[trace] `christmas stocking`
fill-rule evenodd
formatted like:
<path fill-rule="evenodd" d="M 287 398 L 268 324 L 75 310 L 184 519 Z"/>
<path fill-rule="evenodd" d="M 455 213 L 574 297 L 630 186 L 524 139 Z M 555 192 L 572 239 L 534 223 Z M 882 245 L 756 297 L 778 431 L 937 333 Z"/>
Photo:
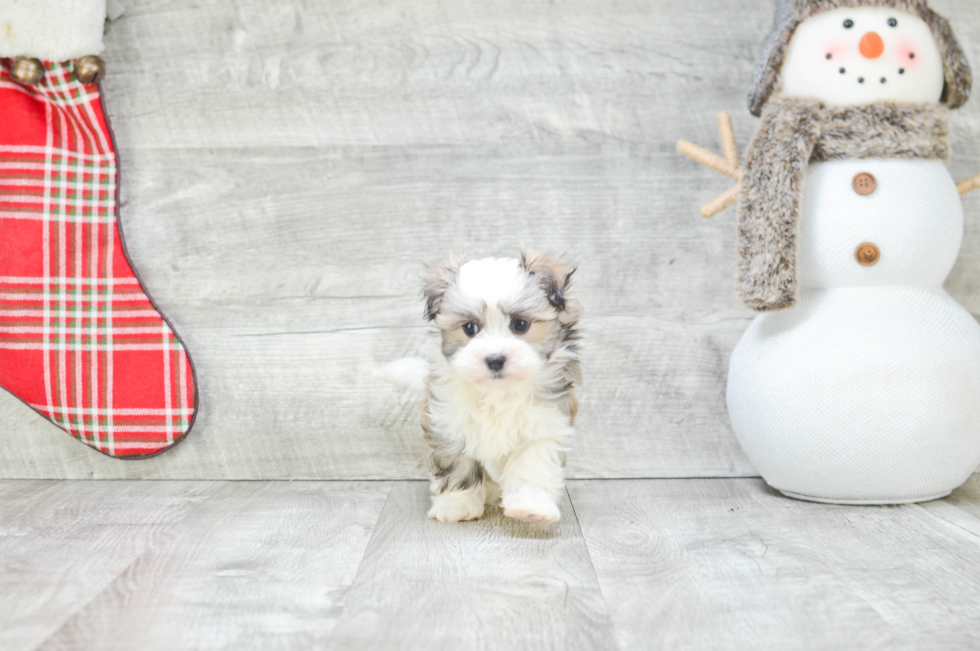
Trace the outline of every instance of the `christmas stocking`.
<path fill-rule="evenodd" d="M 106 0 L 49 0 L 38 2 L 6 1 L 0 34 L 0 386 L 76 438 L 99 451 L 115 457 L 145 457 L 165 450 L 183 438 L 193 423 L 197 400 L 193 369 L 182 343 L 145 293 L 128 260 L 117 220 L 117 172 L 115 151 L 98 84 L 105 70 L 100 58 Z"/>

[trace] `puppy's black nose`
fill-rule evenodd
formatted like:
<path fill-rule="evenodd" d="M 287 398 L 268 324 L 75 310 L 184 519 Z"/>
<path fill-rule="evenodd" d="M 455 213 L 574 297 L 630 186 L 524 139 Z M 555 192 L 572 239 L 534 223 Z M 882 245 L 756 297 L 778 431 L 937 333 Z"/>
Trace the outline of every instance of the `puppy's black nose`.
<path fill-rule="evenodd" d="M 485 361 L 489 369 L 496 372 L 501 370 L 505 364 L 506 358 L 501 355 L 494 355 L 492 356 L 488 356 Z"/>

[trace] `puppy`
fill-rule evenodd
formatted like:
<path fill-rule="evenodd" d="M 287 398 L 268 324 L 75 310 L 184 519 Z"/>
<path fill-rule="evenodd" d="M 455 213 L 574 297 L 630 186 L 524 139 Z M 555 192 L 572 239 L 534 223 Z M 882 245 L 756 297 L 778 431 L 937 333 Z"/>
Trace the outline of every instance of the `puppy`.
<path fill-rule="evenodd" d="M 424 289 L 425 317 L 437 327 L 439 338 L 432 355 L 423 408 L 422 426 L 429 453 L 432 501 L 428 516 L 444 523 L 480 519 L 486 503 L 500 502 L 505 516 L 527 522 L 556 522 L 561 518 L 557 503 L 564 486 L 565 451 L 569 443 L 578 406 L 574 385 L 581 382 L 577 325 L 582 308 L 569 291 L 573 269 L 560 258 L 522 253 L 520 258 L 457 259 L 434 269 Z"/>

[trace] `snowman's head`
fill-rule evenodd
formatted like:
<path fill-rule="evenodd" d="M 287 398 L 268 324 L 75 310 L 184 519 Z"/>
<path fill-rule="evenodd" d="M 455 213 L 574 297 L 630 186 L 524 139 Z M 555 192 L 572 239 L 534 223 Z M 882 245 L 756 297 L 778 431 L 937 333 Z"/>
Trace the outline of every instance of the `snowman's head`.
<path fill-rule="evenodd" d="M 945 103 L 951 108 L 958 108 L 968 99 L 972 83 L 970 67 L 946 20 L 929 9 L 925 0 L 777 0 L 775 25 L 764 46 L 749 99 L 751 112 L 760 116 L 764 104 L 776 91 L 790 96 L 815 98 L 831 105 L 845 106 L 887 101 L 910 103 Z"/>
<path fill-rule="evenodd" d="M 930 28 L 921 18 L 883 7 L 839 8 L 819 14 L 802 23 L 792 37 L 781 72 L 782 94 L 791 96 L 816 98 L 829 105 L 859 105 L 882 101 L 937 103 L 941 100 L 945 83 L 942 56 Z"/>

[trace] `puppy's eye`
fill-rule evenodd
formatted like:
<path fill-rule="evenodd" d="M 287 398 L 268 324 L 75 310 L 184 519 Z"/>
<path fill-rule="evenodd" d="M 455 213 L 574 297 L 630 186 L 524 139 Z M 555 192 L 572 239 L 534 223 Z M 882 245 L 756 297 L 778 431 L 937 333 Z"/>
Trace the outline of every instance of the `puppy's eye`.
<path fill-rule="evenodd" d="M 520 333 L 524 333 L 528 331 L 530 324 L 528 321 L 521 319 L 516 319 L 511 322 L 511 327 L 515 332 Z"/>
<path fill-rule="evenodd" d="M 480 328 L 476 323 L 470 322 L 463 326 L 464 333 L 469 337 L 474 337 L 479 332 Z"/>
<path fill-rule="evenodd" d="M 854 21 L 850 19 L 848 19 L 844 21 L 843 26 L 847 29 L 852 29 L 854 25 Z"/>
<path fill-rule="evenodd" d="M 888 21 L 888 25 L 891 27 L 897 27 L 898 23 L 897 19 L 891 17 Z"/>

